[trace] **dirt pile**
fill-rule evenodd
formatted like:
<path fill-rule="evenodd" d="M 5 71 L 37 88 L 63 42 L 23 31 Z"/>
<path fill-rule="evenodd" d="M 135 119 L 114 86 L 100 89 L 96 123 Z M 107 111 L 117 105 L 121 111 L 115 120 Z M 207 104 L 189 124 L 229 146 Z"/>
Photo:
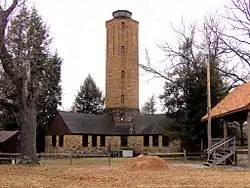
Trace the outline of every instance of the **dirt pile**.
<path fill-rule="evenodd" d="M 156 156 L 149 156 L 139 155 L 139 156 L 134 158 L 128 163 L 123 166 L 124 169 L 129 170 L 139 170 L 156 169 L 170 169 L 171 167 L 163 160 Z"/>

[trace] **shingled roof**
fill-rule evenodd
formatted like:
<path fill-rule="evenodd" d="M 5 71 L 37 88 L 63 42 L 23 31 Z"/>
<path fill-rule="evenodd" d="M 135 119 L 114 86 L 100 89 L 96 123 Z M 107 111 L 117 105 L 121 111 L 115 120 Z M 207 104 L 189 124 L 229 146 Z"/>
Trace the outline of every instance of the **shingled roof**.
<path fill-rule="evenodd" d="M 3 142 L 4 142 L 19 132 L 17 131 L 0 131 L 0 143 Z"/>
<path fill-rule="evenodd" d="M 249 109 L 250 109 L 250 82 L 248 82 L 244 84 L 237 87 L 231 92 L 214 107 L 211 111 L 211 118 L 213 119 L 231 114 Z M 202 122 L 203 121 L 207 120 L 207 114 L 202 118 Z"/>
<path fill-rule="evenodd" d="M 60 115 L 68 129 L 71 134 L 97 134 L 116 135 L 120 135 L 125 134 L 123 135 L 131 134 L 131 129 L 130 131 L 131 124 L 117 125 L 114 124 L 111 116 L 107 115 L 103 115 L 87 114 L 71 112 L 59 111 L 57 115 Z M 133 130 L 132 133 L 136 135 L 153 134 L 160 134 L 161 130 L 161 121 L 163 121 L 166 116 L 163 114 L 150 115 L 146 115 L 138 114 L 132 123 Z"/>

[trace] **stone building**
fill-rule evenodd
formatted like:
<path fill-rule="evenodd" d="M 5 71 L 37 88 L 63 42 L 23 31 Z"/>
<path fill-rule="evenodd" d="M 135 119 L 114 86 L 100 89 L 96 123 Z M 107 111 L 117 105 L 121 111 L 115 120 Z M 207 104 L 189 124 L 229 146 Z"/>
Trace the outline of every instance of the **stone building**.
<path fill-rule="evenodd" d="M 106 21 L 107 40 L 106 45 L 106 84 L 105 107 L 105 113 L 100 115 L 58 111 L 49 128 L 46 138 L 46 152 L 64 152 L 71 151 L 76 152 L 105 151 L 110 146 L 111 149 L 130 148 L 141 151 L 148 151 L 152 152 L 157 151 L 175 151 L 180 149 L 180 142 L 173 142 L 169 143 L 168 137 L 162 135 L 162 124 L 165 118 L 164 114 L 148 115 L 144 115 L 140 114 L 139 109 L 139 44 L 138 38 L 139 22 L 132 18 L 132 13 L 126 10 L 113 11 L 113 19 Z"/>

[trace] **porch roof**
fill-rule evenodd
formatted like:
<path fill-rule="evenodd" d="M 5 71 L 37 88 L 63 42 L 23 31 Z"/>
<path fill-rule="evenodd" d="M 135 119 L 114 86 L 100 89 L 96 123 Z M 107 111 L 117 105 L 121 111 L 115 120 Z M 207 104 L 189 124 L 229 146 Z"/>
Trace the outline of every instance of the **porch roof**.
<path fill-rule="evenodd" d="M 239 112 L 247 110 L 250 110 L 250 81 L 237 87 L 219 102 L 211 111 L 211 119 L 214 119 L 226 116 Z M 207 113 L 201 120 L 204 121 L 206 121 L 208 117 Z"/>

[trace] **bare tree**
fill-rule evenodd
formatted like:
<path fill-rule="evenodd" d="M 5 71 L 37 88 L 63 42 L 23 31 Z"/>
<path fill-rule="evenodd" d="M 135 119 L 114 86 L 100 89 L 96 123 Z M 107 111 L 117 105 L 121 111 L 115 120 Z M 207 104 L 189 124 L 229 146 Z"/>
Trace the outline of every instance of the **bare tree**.
<path fill-rule="evenodd" d="M 220 70 L 224 75 L 230 77 L 234 83 L 241 82 L 239 83 L 244 83 L 248 81 L 250 77 L 250 59 L 249 50 L 248 50 L 250 46 L 249 33 L 246 32 L 248 28 L 244 28 L 245 25 L 241 26 L 238 26 L 244 22 L 244 21 L 237 19 L 238 23 L 236 22 L 237 14 L 233 11 L 237 11 L 238 4 L 235 4 L 234 0 L 232 0 L 234 6 L 237 6 L 233 8 L 226 6 L 227 10 L 227 16 L 223 15 L 221 19 L 218 15 L 214 16 L 210 15 L 206 18 L 204 23 L 206 28 L 214 35 L 217 37 L 218 45 L 220 49 L 224 51 L 224 55 L 220 58 L 225 61 L 224 68 Z M 242 6 L 243 1 L 237 0 L 237 1 Z M 218 20 L 224 20 L 224 25 L 220 24 L 223 22 Z M 243 16 L 238 16 L 241 17 Z"/>
<path fill-rule="evenodd" d="M 33 164 L 37 163 L 36 143 L 37 113 L 37 101 L 42 89 L 38 81 L 34 78 L 31 79 L 31 71 L 32 57 L 26 58 L 28 55 L 32 56 L 32 54 L 27 53 L 25 57 L 22 53 L 19 57 L 14 58 L 8 50 L 6 42 L 6 31 L 7 25 L 11 15 L 19 5 L 25 2 L 18 0 L 13 0 L 11 6 L 5 10 L 5 9 L 0 6 L 0 58 L 2 66 L 4 71 L 15 87 L 17 93 L 18 99 L 18 103 L 14 103 L 7 99 L 1 99 L 0 102 L 8 105 L 12 105 L 18 108 L 18 121 L 21 127 L 20 134 L 21 143 L 20 145 L 21 159 L 20 163 L 25 164 Z"/>
<path fill-rule="evenodd" d="M 226 47 L 224 43 L 222 42 L 223 30 L 220 25 L 219 21 L 212 16 L 208 16 L 204 19 L 203 28 L 198 28 L 196 24 L 192 24 L 186 25 L 182 22 L 180 30 L 173 27 L 173 32 L 177 34 L 177 45 L 169 44 L 171 43 L 166 42 L 158 46 L 162 50 L 166 57 L 163 62 L 165 68 L 158 69 L 153 67 L 154 64 L 150 61 L 150 59 L 147 49 L 146 52 L 146 64 L 140 64 L 140 67 L 147 72 L 154 74 L 155 77 L 159 77 L 163 78 L 167 82 L 176 83 L 173 77 L 173 72 L 177 67 L 181 66 L 185 63 L 189 62 L 195 65 L 194 62 L 197 61 L 197 57 L 205 59 L 203 61 L 204 64 L 207 58 L 206 56 L 209 52 L 209 57 L 211 64 L 216 63 L 220 66 L 213 67 L 220 71 L 221 74 L 227 81 L 232 86 L 228 89 L 234 88 L 239 82 L 246 82 L 250 72 L 244 73 L 240 72 L 238 67 L 239 63 L 232 63 L 235 58 L 230 49 Z M 188 53 L 183 51 L 180 47 L 183 43 L 185 43 L 190 46 Z M 184 88 L 181 83 L 177 83 L 180 87 Z M 181 59 L 187 60 L 185 62 L 179 61 Z"/>
<path fill-rule="evenodd" d="M 250 78 L 250 49 L 249 51 L 250 45 L 250 5 L 249 1 L 243 0 L 231 0 L 230 4 L 225 6 L 226 13 L 221 15 L 217 15 L 217 18 L 211 16 L 206 24 L 211 31 L 218 36 L 221 47 L 227 51 L 227 55 L 230 56 L 230 62 L 228 61 L 231 65 L 234 64 L 234 67 L 229 71 L 234 77 L 242 82 L 247 82 Z M 219 19 L 225 23 L 222 29 L 218 24 Z"/>

